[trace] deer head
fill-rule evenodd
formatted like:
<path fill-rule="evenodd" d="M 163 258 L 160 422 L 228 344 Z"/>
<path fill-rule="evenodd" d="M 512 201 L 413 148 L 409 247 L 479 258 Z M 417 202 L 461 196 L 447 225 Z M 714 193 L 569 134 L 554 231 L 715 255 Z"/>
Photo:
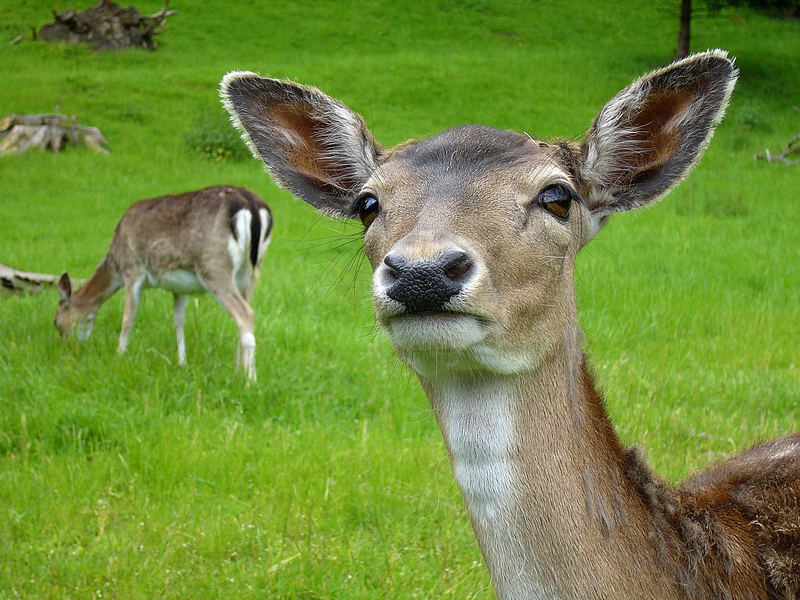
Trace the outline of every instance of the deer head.
<path fill-rule="evenodd" d="M 73 331 L 76 325 L 80 320 L 78 313 L 72 308 L 72 282 L 67 272 L 63 272 L 57 283 L 57 287 L 59 294 L 59 302 L 54 320 L 54 324 L 63 337 L 69 336 Z"/>
<path fill-rule="evenodd" d="M 738 73 L 724 51 L 711 51 L 687 58 L 642 77 L 616 95 L 598 114 L 582 143 L 534 140 L 524 135 L 477 126 L 458 126 L 430 139 L 407 142 L 388 150 L 379 146 L 358 114 L 315 88 L 233 71 L 223 79 L 221 91 L 227 108 L 254 154 L 263 159 L 270 174 L 279 184 L 323 212 L 336 217 L 361 220 L 365 227 L 364 248 L 374 271 L 372 287 L 377 317 L 405 362 L 421 375 L 437 370 L 512 373 L 534 369 L 563 336 L 563 325 L 576 319 L 572 273 L 576 253 L 596 234 L 611 214 L 654 203 L 687 175 L 703 152 L 728 102 Z"/>

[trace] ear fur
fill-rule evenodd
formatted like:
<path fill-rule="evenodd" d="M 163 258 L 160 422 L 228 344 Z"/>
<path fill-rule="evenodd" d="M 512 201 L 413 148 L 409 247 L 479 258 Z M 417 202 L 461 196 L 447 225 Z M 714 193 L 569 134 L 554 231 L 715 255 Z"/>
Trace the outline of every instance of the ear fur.
<path fill-rule="evenodd" d="M 69 303 L 72 293 L 71 279 L 65 270 L 60 277 L 57 284 L 57 288 L 59 292 L 60 296 L 60 303 L 65 304 Z"/>
<path fill-rule="evenodd" d="M 739 72 L 725 51 L 713 50 L 687 57 L 648 74 L 635 81 L 609 101 L 595 119 L 582 146 L 580 172 L 589 189 L 587 203 L 597 219 L 609 214 L 632 209 L 656 201 L 687 176 L 706 148 L 713 134 L 713 129 L 722 119 Z"/>
<path fill-rule="evenodd" d="M 230 72 L 221 81 L 220 94 L 235 126 L 242 131 L 242 136 L 255 156 L 263 159 L 270 174 L 277 183 L 320 210 L 333 216 L 351 218 L 357 217 L 353 204 L 353 197 L 363 186 L 377 165 L 382 149 L 375 141 L 361 117 L 342 104 L 317 89 L 275 79 L 263 78 L 253 72 Z"/>

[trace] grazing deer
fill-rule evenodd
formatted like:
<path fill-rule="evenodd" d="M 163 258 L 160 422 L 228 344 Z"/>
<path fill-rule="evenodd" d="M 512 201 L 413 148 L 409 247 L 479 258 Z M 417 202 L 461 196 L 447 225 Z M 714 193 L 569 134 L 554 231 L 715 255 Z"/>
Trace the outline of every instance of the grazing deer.
<path fill-rule="evenodd" d="M 65 337 L 77 326 L 78 337 L 82 342 L 90 336 L 98 308 L 121 287 L 125 286 L 125 302 L 118 352 L 125 353 L 143 288 L 154 287 L 169 290 L 174 294 L 174 319 L 177 335 L 179 364 L 185 363 L 184 325 L 187 295 L 209 292 L 235 320 L 239 333 L 237 360 L 251 380 L 256 380 L 254 324 L 254 314 L 249 302 L 260 264 L 270 242 L 273 222 L 270 209 L 261 197 L 244 188 L 227 186 L 216 186 L 186 193 L 141 200 L 130 207 L 116 226 L 107 254 L 90 279 L 73 294 L 70 278 L 65 271 L 57 284 L 61 296 L 54 323 Z"/>
<path fill-rule="evenodd" d="M 500 599 L 523 599 L 796 599 L 800 593 L 800 434 L 763 444 L 718 464 L 674 487 L 653 474 L 637 450 L 622 448 L 582 354 L 573 278 L 575 256 L 613 214 L 655 202 L 687 175 L 701 155 L 724 112 L 738 74 L 727 54 L 718 50 L 692 56 L 645 75 L 617 94 L 599 113 L 581 144 L 560 140 L 545 143 L 516 133 L 475 126 L 456 127 L 432 138 L 383 149 L 354 112 L 317 89 L 236 71 L 224 77 L 220 92 L 238 128 L 277 182 L 324 213 L 363 221 L 365 252 L 374 270 L 372 289 L 377 317 L 404 362 L 417 374 L 438 421 L 476 536 Z"/>

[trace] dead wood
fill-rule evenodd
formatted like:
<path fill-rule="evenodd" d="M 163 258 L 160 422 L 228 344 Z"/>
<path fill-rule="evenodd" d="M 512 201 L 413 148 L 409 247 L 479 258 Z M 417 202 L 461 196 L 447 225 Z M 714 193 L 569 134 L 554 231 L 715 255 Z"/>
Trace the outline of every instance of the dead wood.
<path fill-rule="evenodd" d="M 780 162 L 791 165 L 800 164 L 800 131 L 794 136 L 793 136 L 782 150 L 778 153 L 773 155 L 767 147 L 764 154 L 757 154 L 754 156 L 755 160 L 764 160 L 768 162 Z M 798 158 L 792 158 L 796 156 Z"/>
<path fill-rule="evenodd" d="M 79 124 L 74 116 L 70 118 L 63 114 L 51 113 L 42 114 L 11 114 L 0 119 L 0 156 L 12 154 L 21 154 L 33 148 L 58 152 L 66 145 L 85 146 L 102 153 L 109 153 L 105 147 L 109 144 L 98 128 Z"/>
<path fill-rule="evenodd" d="M 46 274 L 23 272 L 0 263 L 0 292 L 11 293 L 38 293 L 42 291 L 44 287 L 57 284 L 59 276 Z"/>
<path fill-rule="evenodd" d="M 786 164 L 793 165 L 800 164 L 800 131 L 791 138 L 780 152 L 776 154 L 771 153 L 769 149 L 765 149 L 765 154 L 754 154 L 755 161 L 762 160 L 769 162 L 780 162 Z M 800 108 L 794 105 L 794 109 L 800 112 Z"/>
<path fill-rule="evenodd" d="M 98 50 L 112 50 L 131 47 L 152 50 L 156 48 L 155 36 L 168 17 L 176 14 L 177 10 L 168 10 L 168 0 L 165 0 L 163 8 L 152 15 L 141 15 L 135 7 L 122 8 L 110 0 L 100 0 L 97 4 L 82 12 L 71 9 L 58 13 L 54 11 L 54 23 L 43 25 L 38 36 L 45 40 L 55 40 L 73 43 L 84 43 Z"/>

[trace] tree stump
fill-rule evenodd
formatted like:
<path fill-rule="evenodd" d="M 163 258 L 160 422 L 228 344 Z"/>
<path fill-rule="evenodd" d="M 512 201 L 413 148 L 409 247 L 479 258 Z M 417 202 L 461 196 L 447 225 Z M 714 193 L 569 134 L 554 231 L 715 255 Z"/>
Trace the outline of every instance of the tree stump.
<path fill-rule="evenodd" d="M 38 36 L 42 39 L 64 41 L 72 43 L 84 43 L 98 50 L 114 50 L 131 47 L 152 50 L 156 48 L 155 36 L 168 16 L 176 14 L 176 10 L 167 10 L 168 0 L 164 4 L 162 10 L 152 15 L 141 15 L 135 7 L 122 8 L 110 0 L 100 0 L 97 4 L 82 12 L 72 9 L 59 13 L 53 11 L 55 22 L 41 26 Z"/>
<path fill-rule="evenodd" d="M 97 127 L 79 125 L 74 116 L 70 119 L 66 115 L 53 113 L 31 115 L 25 114 L 13 114 L 5 116 L 0 122 L 0 157 L 11 154 L 21 154 L 33 148 L 58 152 L 67 144 L 82 145 L 105 154 L 109 153 L 105 147 L 109 144 Z"/>

